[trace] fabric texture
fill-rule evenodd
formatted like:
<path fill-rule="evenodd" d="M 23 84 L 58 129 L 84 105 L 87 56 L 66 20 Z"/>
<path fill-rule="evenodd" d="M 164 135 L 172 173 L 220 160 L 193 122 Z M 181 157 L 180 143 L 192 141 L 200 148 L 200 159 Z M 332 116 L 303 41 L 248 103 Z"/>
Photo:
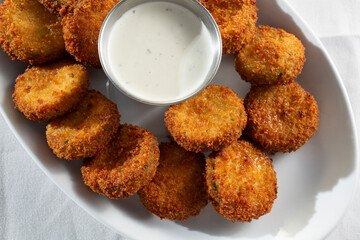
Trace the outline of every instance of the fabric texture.
<path fill-rule="evenodd" d="M 0 239 L 9 239 L 14 240 L 23 239 L 126 239 L 95 220 L 64 194 L 42 171 L 19 144 L 1 115 L 0 118 L 0 130 L 1 134 L 0 143 Z M 360 0 L 348 0 L 344 1 L 334 0 L 288 0 L 289 4 L 299 13 L 323 43 L 339 72 L 342 78 L 352 105 L 356 123 L 358 136 L 360 136 L 360 26 Z M 360 186 L 359 184 L 353 198 L 344 216 L 326 239 L 330 240 L 345 239 L 360 239 Z"/>

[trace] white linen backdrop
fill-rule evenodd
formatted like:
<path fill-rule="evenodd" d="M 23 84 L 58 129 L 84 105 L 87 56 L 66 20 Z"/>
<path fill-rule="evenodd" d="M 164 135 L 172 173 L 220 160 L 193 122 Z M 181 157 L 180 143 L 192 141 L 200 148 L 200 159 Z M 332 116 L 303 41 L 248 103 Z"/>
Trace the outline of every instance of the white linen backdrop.
<path fill-rule="evenodd" d="M 65 195 L 42 171 L 31 159 L 17 141 L 1 116 L 0 117 L 0 200 L 0 239 L 50 239 L 54 240 L 73 239 L 125 239 L 95 220 Z M 287 0 L 309 25 L 322 42 L 333 60 L 343 80 L 351 102 L 355 117 L 356 124 L 360 130 L 360 13 L 360 0 Z M 344 216 L 333 231 L 327 236 L 326 240 L 349 239 L 360 239 L 360 184 L 357 189 L 348 209 Z"/>

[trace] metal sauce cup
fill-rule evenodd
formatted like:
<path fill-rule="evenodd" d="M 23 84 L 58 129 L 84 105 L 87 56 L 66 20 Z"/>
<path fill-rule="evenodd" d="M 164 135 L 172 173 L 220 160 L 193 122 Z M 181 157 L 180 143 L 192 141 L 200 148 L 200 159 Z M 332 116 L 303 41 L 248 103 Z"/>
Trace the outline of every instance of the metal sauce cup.
<path fill-rule="evenodd" d="M 220 32 L 215 21 L 209 12 L 198 1 L 194 0 L 122 0 L 112 9 L 104 21 L 100 32 L 98 44 L 99 56 L 103 70 L 114 86 L 123 93 L 129 97 L 143 103 L 151 105 L 156 105 L 160 106 L 174 104 L 187 100 L 200 92 L 212 81 L 220 65 L 222 54 L 222 42 Z M 175 98 L 168 101 L 155 101 L 145 100 L 140 96 L 135 95 L 127 91 L 128 90 L 114 81 L 115 77 L 112 71 L 109 63 L 108 52 L 108 42 L 111 29 L 114 24 L 121 16 L 134 7 L 144 3 L 148 3 L 150 2 L 166 2 L 176 4 L 189 10 L 200 19 L 208 30 L 210 34 L 215 53 L 212 60 L 211 66 L 206 76 L 202 81 L 202 84 L 197 89 L 193 89 L 192 93 L 180 98 L 173 97 Z"/>

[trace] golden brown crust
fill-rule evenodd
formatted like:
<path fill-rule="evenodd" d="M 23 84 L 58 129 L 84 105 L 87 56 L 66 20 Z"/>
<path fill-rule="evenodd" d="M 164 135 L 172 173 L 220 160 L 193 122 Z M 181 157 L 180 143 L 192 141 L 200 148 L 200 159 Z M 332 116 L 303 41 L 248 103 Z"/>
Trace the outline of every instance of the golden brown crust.
<path fill-rule="evenodd" d="M 245 109 L 243 105 L 243 100 L 238 97 L 230 88 L 223 86 L 210 85 L 204 90 L 193 98 L 184 102 L 171 106 L 165 114 L 165 122 L 168 129 L 176 142 L 181 146 L 187 150 L 196 152 L 205 151 L 218 150 L 234 141 L 240 137 L 245 126 L 247 119 Z"/>
<path fill-rule="evenodd" d="M 148 184 L 155 175 L 157 167 L 159 163 L 159 155 L 160 155 L 157 138 L 152 133 L 137 126 L 129 125 L 125 124 L 120 126 L 116 134 L 106 147 L 92 158 L 85 160 L 81 169 L 84 181 L 93 191 L 113 199 L 120 198 L 127 198 L 134 194 L 142 187 Z"/>
<path fill-rule="evenodd" d="M 303 65 L 305 61 L 305 49 L 300 40 L 296 38 L 293 34 L 288 33 L 281 29 L 267 26 L 258 26 L 254 35 L 250 43 L 243 48 L 236 54 L 235 61 L 235 66 L 242 79 L 254 85 L 273 84 L 286 84 L 291 82 L 301 73 Z"/>
<path fill-rule="evenodd" d="M 276 174 L 273 168 L 271 159 L 260 149 L 256 147 L 249 142 L 243 140 L 234 142 L 229 146 L 216 153 L 212 153 L 206 161 L 206 180 L 210 202 L 218 213 L 223 216 L 232 221 L 251 222 L 252 219 L 257 219 L 263 215 L 271 211 L 273 203 L 277 196 L 277 183 Z"/>
<path fill-rule="evenodd" d="M 252 87 L 245 99 L 245 105 L 248 116 L 248 124 L 246 128 L 247 135 L 266 149 L 273 153 L 278 152 L 288 152 L 295 151 L 306 143 L 314 135 L 318 128 L 319 121 L 318 114 L 318 106 L 313 96 L 307 92 L 298 84 L 296 82 L 286 85 L 266 85 L 259 87 Z"/>
<path fill-rule="evenodd" d="M 38 0 L 42 5 L 46 7 L 49 11 L 55 14 L 59 14 L 62 8 L 66 8 L 66 7 L 71 5 L 80 0 Z"/>
<path fill-rule="evenodd" d="M 101 65 L 98 54 L 98 37 L 103 21 L 112 8 L 116 5 L 119 0 L 82 0 L 77 2 L 65 12 L 60 14 L 64 15 L 62 21 L 66 50 L 75 57 L 77 61 L 81 62 L 86 65 L 94 67 L 101 67 Z"/>
<path fill-rule="evenodd" d="M 75 111 L 50 121 L 46 128 L 46 136 L 48 144 L 53 151 L 58 157 L 70 160 L 86 158 L 94 156 L 101 149 L 106 146 L 116 132 L 119 126 L 120 116 L 116 105 L 100 93 L 94 90 L 89 90 Z"/>
<path fill-rule="evenodd" d="M 148 210 L 158 217 L 173 220 L 185 220 L 191 216 L 195 216 L 199 214 L 201 209 L 207 205 L 208 199 L 203 175 L 205 166 L 204 155 L 200 153 L 187 152 L 175 143 L 162 143 L 160 146 L 160 163 L 155 176 L 152 181 L 138 192 L 141 201 Z"/>
<path fill-rule="evenodd" d="M 0 43 L 5 52 L 13 59 L 17 59 L 30 64 L 40 64 L 60 58 L 64 55 L 65 51 L 63 35 L 61 25 L 56 16 L 53 15 L 48 11 L 36 0 L 5 0 L 0 7 Z"/>
<path fill-rule="evenodd" d="M 16 108 L 24 114 L 30 120 L 42 121 L 49 120 L 62 115 L 70 111 L 80 102 L 87 90 L 89 85 L 89 76 L 87 70 L 83 65 L 79 64 L 72 60 L 68 59 L 64 59 L 56 62 L 52 62 L 47 64 L 29 67 L 27 70 L 16 79 L 15 90 L 14 89 L 13 100 Z"/>
<path fill-rule="evenodd" d="M 214 18 L 219 28 L 221 34 L 223 46 L 223 54 L 234 53 L 239 50 L 244 46 L 251 40 L 252 36 L 255 31 L 255 25 L 257 21 L 257 9 L 255 0 L 198 0 L 202 5 L 207 8 Z"/>

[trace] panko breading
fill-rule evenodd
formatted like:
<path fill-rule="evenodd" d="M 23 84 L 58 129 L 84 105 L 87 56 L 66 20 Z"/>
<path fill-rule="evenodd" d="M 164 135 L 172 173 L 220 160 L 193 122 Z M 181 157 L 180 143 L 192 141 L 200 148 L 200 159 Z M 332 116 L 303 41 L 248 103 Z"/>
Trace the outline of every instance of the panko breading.
<path fill-rule="evenodd" d="M 93 90 L 89 90 L 75 111 L 50 121 L 46 128 L 46 137 L 49 146 L 58 157 L 70 160 L 86 158 L 94 156 L 97 152 L 106 146 L 116 132 L 119 126 L 120 116 L 116 104 L 109 100 L 99 92 Z"/>
<path fill-rule="evenodd" d="M 212 153 L 206 161 L 206 180 L 210 202 L 218 213 L 223 216 L 232 221 L 250 222 L 254 219 L 257 219 L 263 215 L 270 212 L 275 199 L 277 198 L 277 184 L 276 173 L 273 168 L 271 159 L 267 156 L 265 152 L 246 141 L 240 140 L 235 142 L 216 153 Z"/>
<path fill-rule="evenodd" d="M 160 146 L 160 163 L 155 176 L 152 181 L 138 192 L 140 199 L 146 208 L 152 213 L 162 219 L 179 220 L 185 220 L 192 216 L 198 215 L 201 209 L 207 205 L 208 197 L 203 174 L 205 170 L 204 154 L 199 153 L 188 152 L 174 143 L 162 143 Z"/>
<path fill-rule="evenodd" d="M 94 67 L 101 67 L 100 60 L 98 54 L 98 37 L 103 22 L 105 18 L 110 11 L 120 0 L 79 0 L 64 13 L 62 23 L 63 27 L 66 50 L 77 59 L 76 60 L 86 65 Z"/>
<path fill-rule="evenodd" d="M 254 85 L 273 84 L 286 84 L 292 82 L 301 73 L 305 59 L 305 49 L 300 40 L 293 35 L 281 29 L 267 26 L 258 26 L 253 38 L 248 45 L 243 48 L 236 54 L 235 61 L 236 70 L 238 71 L 242 79 Z"/>
<path fill-rule="evenodd" d="M 248 124 L 246 128 L 247 135 L 266 149 L 273 153 L 278 152 L 288 152 L 295 151 L 306 143 L 314 135 L 318 128 L 319 121 L 318 114 L 318 106 L 313 96 L 302 88 L 297 82 L 285 85 L 264 85 L 260 87 L 252 87 L 250 91 L 246 96 L 245 100 L 245 106 L 248 116 Z"/>
<path fill-rule="evenodd" d="M 211 13 L 215 20 L 219 28 L 221 34 L 223 47 L 223 54 L 234 53 L 239 50 L 251 40 L 252 36 L 255 31 L 255 25 L 257 21 L 257 9 L 255 0 L 198 0 Z"/>
<path fill-rule="evenodd" d="M 223 86 L 210 85 L 198 95 L 184 102 L 171 106 L 165 114 L 165 122 L 168 129 L 176 142 L 181 146 L 187 150 L 196 152 L 205 151 L 218 150 L 234 141 L 240 137 L 246 125 L 247 119 L 246 113 L 243 104 L 243 100 L 238 97 L 230 88 Z"/>
<path fill-rule="evenodd" d="M 65 7 L 70 5 L 80 0 L 37 0 L 42 4 L 51 12 L 57 14 L 59 14 L 60 10 Z"/>
<path fill-rule="evenodd" d="M 159 163 L 159 155 L 160 155 L 157 138 L 152 133 L 139 127 L 125 124 L 120 126 L 116 134 L 106 147 L 92 158 L 85 160 L 81 170 L 85 184 L 89 186 L 93 191 L 113 199 L 120 198 L 127 198 L 136 193 L 139 189 L 148 184 L 155 175 L 156 170 Z"/>
<path fill-rule="evenodd" d="M 24 114 L 30 120 L 42 121 L 49 120 L 62 115 L 70 111 L 80 102 L 87 90 L 89 85 L 89 76 L 87 70 L 83 65 L 79 64 L 72 60 L 68 59 L 64 59 L 59 61 L 37 66 L 30 67 L 16 79 L 15 90 L 14 89 L 13 99 L 16 108 Z"/>
<path fill-rule="evenodd" d="M 2 47 L 12 59 L 17 59 L 30 64 L 40 64 L 60 58 L 65 54 L 63 34 L 61 25 L 57 17 L 53 15 L 42 5 L 36 0 L 5 0 L 0 7 L 0 43 Z"/>

